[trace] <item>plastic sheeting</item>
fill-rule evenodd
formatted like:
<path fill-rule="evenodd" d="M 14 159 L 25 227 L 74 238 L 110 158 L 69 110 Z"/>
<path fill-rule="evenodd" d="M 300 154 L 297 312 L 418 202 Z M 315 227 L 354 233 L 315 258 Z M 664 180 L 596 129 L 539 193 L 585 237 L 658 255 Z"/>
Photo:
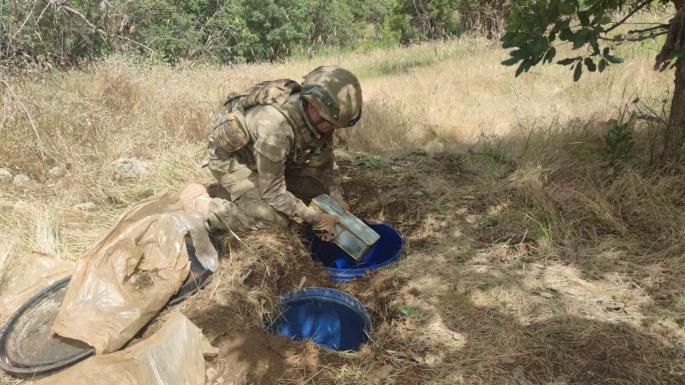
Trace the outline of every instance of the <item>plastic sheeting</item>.
<path fill-rule="evenodd" d="M 127 349 L 115 353 L 92 357 L 64 371 L 38 381 L 34 385 L 155 385 L 205 385 L 205 367 L 204 356 L 214 356 L 218 354 L 218 348 L 213 348 L 197 327 L 181 313 L 173 313 L 163 327 L 151 337 Z"/>
<path fill-rule="evenodd" d="M 117 351 L 154 317 L 180 287 L 188 275 L 190 266 L 184 236 L 188 231 L 192 238 L 198 259 L 204 267 L 214 271 L 218 263 L 218 257 L 205 229 L 202 214 L 192 208 L 191 204 L 166 193 L 162 193 L 141 201 L 127 210 L 108 233 L 78 261 L 59 314 L 52 329 L 57 335 L 82 341 L 94 347 L 97 354 Z"/>
<path fill-rule="evenodd" d="M 56 255 L 49 253 L 32 252 L 24 255 L 16 261 L 14 265 L 5 273 L 5 278 L 0 291 L 0 318 L 4 319 L 9 317 L 18 309 L 31 298 L 42 290 L 51 285 L 55 282 L 73 273 L 75 266 L 74 262 L 59 259 Z"/>

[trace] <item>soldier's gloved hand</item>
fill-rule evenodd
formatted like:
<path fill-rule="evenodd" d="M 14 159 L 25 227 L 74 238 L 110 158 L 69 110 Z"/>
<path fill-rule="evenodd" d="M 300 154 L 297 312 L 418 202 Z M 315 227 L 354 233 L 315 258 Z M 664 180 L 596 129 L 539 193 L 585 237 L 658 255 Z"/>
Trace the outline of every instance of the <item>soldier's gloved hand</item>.
<path fill-rule="evenodd" d="M 351 213 L 349 204 L 343 199 L 345 198 L 339 195 L 338 195 L 332 197 L 341 207 L 345 213 L 345 214 L 349 215 Z"/>
<path fill-rule="evenodd" d="M 315 219 L 312 223 L 314 234 L 322 240 L 328 242 L 332 242 L 337 235 L 334 225 L 340 221 L 340 218 L 336 215 L 332 215 L 325 213 L 318 213 Z M 319 219 L 319 214 L 321 216 Z"/>

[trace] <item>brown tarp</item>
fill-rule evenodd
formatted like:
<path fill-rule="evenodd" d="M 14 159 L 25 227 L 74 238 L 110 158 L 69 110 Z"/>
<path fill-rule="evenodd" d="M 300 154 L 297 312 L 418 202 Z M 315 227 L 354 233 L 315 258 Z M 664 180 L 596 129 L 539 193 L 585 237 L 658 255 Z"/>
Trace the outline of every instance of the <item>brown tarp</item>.
<path fill-rule="evenodd" d="M 163 385 L 205 385 L 205 367 L 204 356 L 215 356 L 219 349 L 213 348 L 197 327 L 181 313 L 176 312 L 171 315 L 163 327 L 153 336 L 127 349 L 118 352 L 92 357 L 64 371 L 38 381 L 35 385 Z"/>
<path fill-rule="evenodd" d="M 189 231 L 199 260 L 205 268 L 214 270 L 218 264 L 218 258 L 204 227 L 202 214 L 192 208 L 191 204 L 167 193 L 161 193 L 140 202 L 129 208 L 102 239 L 91 249 L 79 259 L 61 308 L 52 330 L 61 336 L 82 341 L 94 347 L 97 354 L 113 352 L 118 350 L 152 319 L 178 290 L 188 275 L 190 266 L 184 237 Z"/>
<path fill-rule="evenodd" d="M 0 288 L 0 318 L 4 319 L 8 318 L 18 309 L 31 298 L 42 290 L 59 280 L 72 274 L 76 263 L 60 259 L 56 255 L 49 253 L 32 252 L 26 254 L 19 258 L 5 274 L 3 282 Z"/>

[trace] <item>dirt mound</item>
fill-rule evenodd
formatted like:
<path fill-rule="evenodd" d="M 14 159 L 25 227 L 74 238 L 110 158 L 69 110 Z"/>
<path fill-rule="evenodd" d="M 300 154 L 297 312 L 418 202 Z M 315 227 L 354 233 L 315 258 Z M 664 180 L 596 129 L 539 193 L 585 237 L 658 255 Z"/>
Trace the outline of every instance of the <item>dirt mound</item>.
<path fill-rule="evenodd" d="M 311 377 L 316 377 L 316 383 L 338 383 L 334 376 L 340 370 L 360 370 L 360 381 L 366 370 L 361 363 L 383 353 L 370 345 L 365 345 L 357 354 L 342 354 L 323 349 L 310 341 L 295 342 L 285 337 L 270 335 L 263 327 L 264 317 L 269 317 L 281 293 L 309 287 L 329 287 L 346 292 L 354 296 L 364 304 L 371 315 L 374 330 L 384 330 L 382 335 L 387 335 L 402 316 L 394 300 L 405 282 L 393 275 L 378 271 L 365 278 L 346 283 L 335 283 L 330 280 L 322 264 L 312 260 L 308 252 L 309 233 L 305 224 L 297 222 L 287 229 L 280 231 L 267 231 L 221 236 L 227 253 L 220 260 L 220 267 L 209 284 L 200 293 L 165 311 L 139 338 L 147 338 L 162 324 L 161 320 L 170 312 L 179 310 L 189 317 L 220 350 L 219 357 L 208 363 L 208 384 L 252 383 L 257 384 L 300 383 Z M 401 231 L 410 231 L 422 223 L 421 197 L 412 193 L 420 188 L 418 182 L 401 168 L 391 169 L 389 163 L 381 166 L 387 173 L 384 177 L 349 162 L 341 162 L 341 170 L 347 177 L 343 187 L 355 214 L 371 221 L 384 221 Z M 402 383 L 417 383 L 415 370 L 409 370 L 398 376 Z M 217 185 L 207 187 L 213 197 L 222 194 Z M 424 155 L 410 155 L 406 158 L 398 158 L 398 162 L 416 163 L 411 158 Z"/>
<path fill-rule="evenodd" d="M 312 379 L 317 384 L 350 383 L 380 383 L 417 384 L 432 376 L 431 360 L 438 355 L 428 347 L 440 343 L 443 335 L 419 337 L 420 342 L 415 347 L 417 324 L 424 327 L 428 320 L 415 320 L 406 315 L 406 304 L 421 301 L 422 293 L 416 287 L 408 288 L 412 278 L 411 271 L 398 270 L 404 255 L 397 264 L 369 273 L 367 277 L 345 283 L 331 282 L 321 263 L 313 261 L 308 252 L 309 235 L 306 224 L 299 222 L 282 231 L 267 230 L 242 234 L 224 234 L 222 238 L 226 252 L 212 281 L 199 293 L 164 313 L 180 310 L 194 322 L 220 351 L 219 356 L 208 364 L 208 384 L 244 384 L 304 383 Z M 451 228 L 443 223 L 447 218 L 435 207 L 443 200 L 444 192 L 454 188 L 455 183 L 467 181 L 469 174 L 461 155 L 446 154 L 431 156 L 420 150 L 390 158 L 376 167 L 358 166 L 349 161 L 341 161 L 339 165 L 345 178 L 343 185 L 347 199 L 356 215 L 371 222 L 382 221 L 398 230 L 413 253 L 432 250 L 437 239 L 447 236 Z M 363 346 L 358 353 L 340 353 L 326 350 L 309 341 L 294 342 L 285 337 L 270 335 L 263 327 L 264 321 L 274 312 L 279 294 L 308 287 L 329 287 L 351 294 L 367 308 L 373 323 L 372 342 Z M 157 321 L 140 338 L 147 338 L 161 322 Z M 208 187 L 212 195 L 222 194 L 215 184 Z"/>

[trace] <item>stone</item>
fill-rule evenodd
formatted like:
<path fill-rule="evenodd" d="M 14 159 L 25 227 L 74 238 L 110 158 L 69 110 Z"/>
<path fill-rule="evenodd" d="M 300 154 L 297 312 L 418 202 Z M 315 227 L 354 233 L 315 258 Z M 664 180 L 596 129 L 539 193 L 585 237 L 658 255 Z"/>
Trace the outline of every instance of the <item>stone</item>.
<path fill-rule="evenodd" d="M 54 166 L 56 167 L 52 167 L 49 171 L 49 174 L 54 177 L 59 177 L 64 175 L 65 174 L 65 170 L 59 166 Z"/>
<path fill-rule="evenodd" d="M 0 168 L 0 182 L 8 182 L 12 180 L 14 178 L 13 177 L 12 173 L 8 170 L 4 168 Z"/>
<path fill-rule="evenodd" d="M 211 384 L 212 383 L 213 383 L 216 378 L 217 380 L 218 375 L 217 370 L 214 368 L 208 368 L 206 372 L 206 382 Z"/>
<path fill-rule="evenodd" d="M 135 159 L 127 158 L 119 158 L 112 163 L 115 179 L 128 178 L 134 178 L 143 175 L 147 174 L 147 170 L 148 166 L 146 162 L 140 161 Z"/>
<path fill-rule="evenodd" d="M 91 202 L 83 202 L 85 203 L 80 203 L 73 206 L 74 209 L 77 210 L 89 212 L 96 211 L 97 207 L 95 203 Z"/>
<path fill-rule="evenodd" d="M 31 180 L 27 175 L 23 174 L 20 173 L 20 174 L 15 175 L 13 179 L 13 184 L 16 185 L 22 185 L 27 183 Z"/>

